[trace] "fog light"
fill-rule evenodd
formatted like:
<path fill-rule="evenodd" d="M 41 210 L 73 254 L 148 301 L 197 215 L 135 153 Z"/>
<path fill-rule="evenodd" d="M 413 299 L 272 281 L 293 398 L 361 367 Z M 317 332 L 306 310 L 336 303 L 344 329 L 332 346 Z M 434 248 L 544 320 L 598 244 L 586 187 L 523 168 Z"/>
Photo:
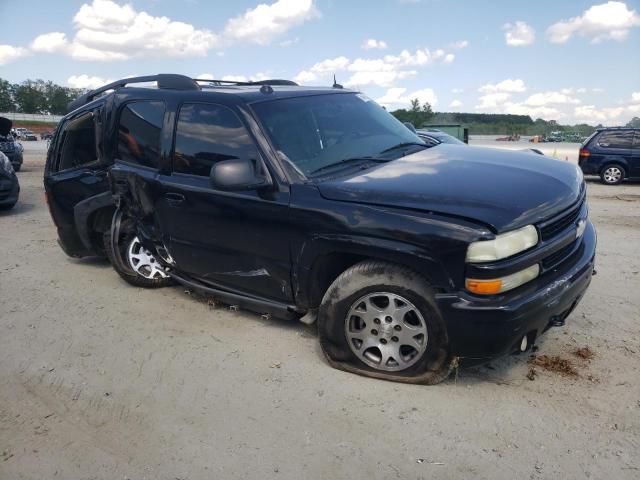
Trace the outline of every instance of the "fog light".
<path fill-rule="evenodd" d="M 518 287 L 536 278 L 539 274 L 539 265 L 535 264 L 525 269 L 510 275 L 496 279 L 491 279 L 487 280 L 481 279 L 466 279 L 466 289 L 471 292 L 482 295 L 488 295 L 500 293 L 508 291 Z"/>

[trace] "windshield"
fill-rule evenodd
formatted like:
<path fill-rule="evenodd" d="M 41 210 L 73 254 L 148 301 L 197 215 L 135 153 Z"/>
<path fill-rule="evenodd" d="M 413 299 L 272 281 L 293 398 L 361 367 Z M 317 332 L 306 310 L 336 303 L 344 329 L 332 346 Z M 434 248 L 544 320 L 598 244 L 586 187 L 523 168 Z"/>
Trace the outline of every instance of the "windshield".
<path fill-rule="evenodd" d="M 384 151 L 396 146 L 410 146 L 417 143 L 424 148 L 424 142 L 394 117 L 363 94 L 334 94 L 300 97 L 277 100 L 255 104 L 253 108 L 280 154 L 285 156 L 302 172 L 308 176 L 324 167 L 351 159 L 379 157 Z M 395 154 L 402 155 L 403 151 L 399 150 Z"/>

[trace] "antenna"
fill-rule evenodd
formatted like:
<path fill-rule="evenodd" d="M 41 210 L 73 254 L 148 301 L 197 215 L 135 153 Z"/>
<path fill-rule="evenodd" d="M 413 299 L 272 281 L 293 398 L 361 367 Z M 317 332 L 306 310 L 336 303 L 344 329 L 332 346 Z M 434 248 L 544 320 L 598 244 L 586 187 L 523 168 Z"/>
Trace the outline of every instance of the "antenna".
<path fill-rule="evenodd" d="M 336 78 L 335 72 L 334 74 L 333 79 L 333 83 L 332 87 L 334 88 L 341 89 L 344 87 L 342 85 L 337 83 Z"/>

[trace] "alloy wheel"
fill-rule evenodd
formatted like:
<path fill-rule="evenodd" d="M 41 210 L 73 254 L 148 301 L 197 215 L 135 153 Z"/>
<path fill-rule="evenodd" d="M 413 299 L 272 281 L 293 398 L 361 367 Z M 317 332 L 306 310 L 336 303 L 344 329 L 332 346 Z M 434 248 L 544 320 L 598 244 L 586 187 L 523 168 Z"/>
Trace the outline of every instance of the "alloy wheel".
<path fill-rule="evenodd" d="M 147 279 L 166 278 L 168 276 L 162 267 L 155 258 L 152 253 L 143 246 L 138 237 L 135 237 L 129 245 L 127 258 L 130 266 L 137 274 Z"/>
<path fill-rule="evenodd" d="M 618 183 L 621 179 L 623 174 L 621 168 L 614 166 L 609 166 L 603 173 L 603 177 L 606 183 Z"/>
<path fill-rule="evenodd" d="M 376 292 L 365 295 L 354 302 L 349 310 L 345 322 L 345 333 L 347 341 L 351 350 L 359 359 L 372 368 L 383 371 L 402 371 L 414 365 L 422 356 L 427 347 L 428 339 L 428 333 L 426 323 L 421 313 L 412 303 L 402 296 L 388 292 Z"/>

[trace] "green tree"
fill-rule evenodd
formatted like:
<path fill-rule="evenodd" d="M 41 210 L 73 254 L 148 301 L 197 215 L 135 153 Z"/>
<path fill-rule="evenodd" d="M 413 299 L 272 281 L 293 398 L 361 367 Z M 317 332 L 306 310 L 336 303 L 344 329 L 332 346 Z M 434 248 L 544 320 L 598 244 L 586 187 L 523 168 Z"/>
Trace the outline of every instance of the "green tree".
<path fill-rule="evenodd" d="M 640 118 L 638 117 L 634 117 L 625 125 L 628 127 L 636 128 L 640 128 Z"/>
<path fill-rule="evenodd" d="M 20 84 L 14 86 L 14 96 L 18 111 L 22 113 L 36 114 L 41 113 L 47 113 L 47 100 L 43 91 L 42 90 L 41 80 L 39 81 L 26 80 Z"/>

